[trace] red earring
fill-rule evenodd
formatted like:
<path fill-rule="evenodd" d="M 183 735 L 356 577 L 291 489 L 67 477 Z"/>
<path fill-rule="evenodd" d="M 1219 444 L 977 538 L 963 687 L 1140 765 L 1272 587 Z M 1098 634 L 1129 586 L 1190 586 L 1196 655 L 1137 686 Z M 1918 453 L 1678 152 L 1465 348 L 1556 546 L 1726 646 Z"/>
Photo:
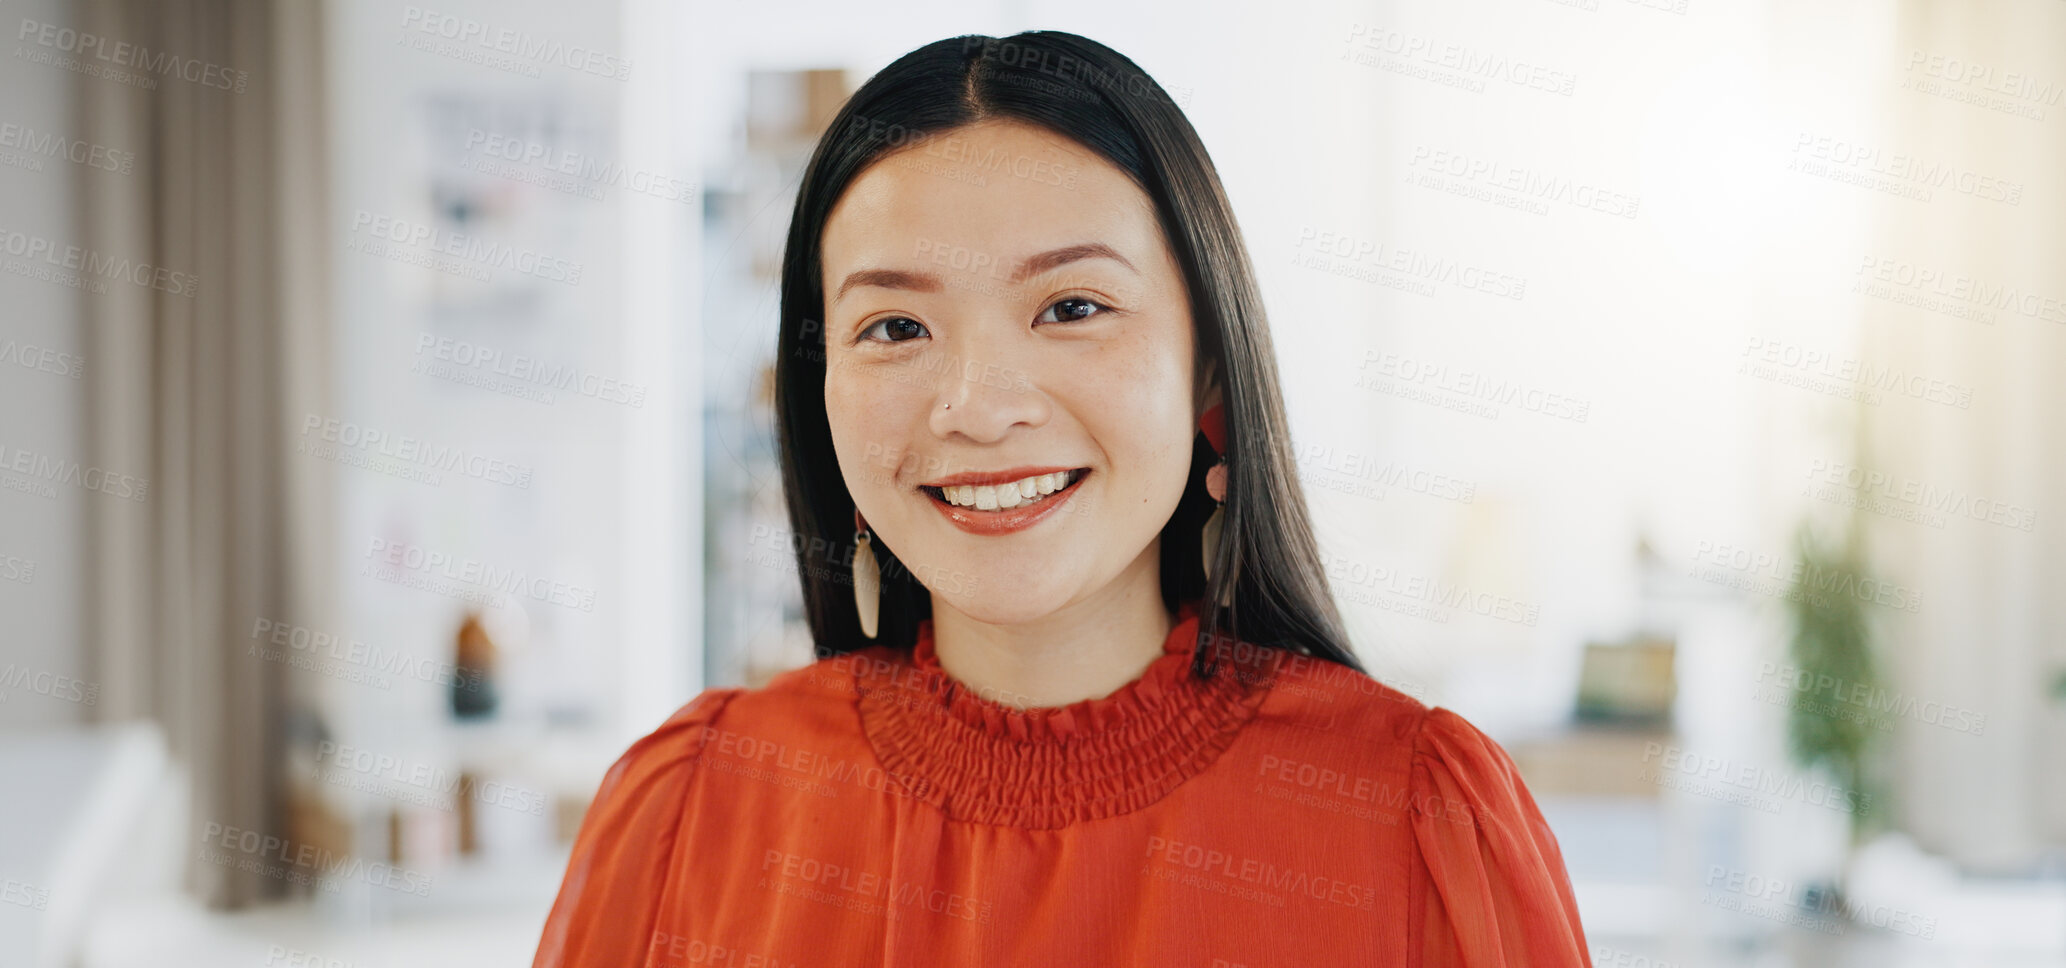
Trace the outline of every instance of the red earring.
<path fill-rule="evenodd" d="M 1207 474 L 1207 490 L 1215 501 L 1224 501 L 1226 478 L 1226 435 L 1223 404 L 1216 403 L 1201 416 L 1199 423 L 1201 429 L 1218 458 L 1217 462 Z"/>
<path fill-rule="evenodd" d="M 1209 588 L 1213 577 L 1213 565 L 1219 544 L 1227 484 L 1228 467 L 1225 417 L 1223 405 L 1216 403 L 1201 415 L 1199 425 L 1218 459 L 1206 474 L 1206 489 L 1214 501 L 1218 504 L 1204 526 L 1201 539 L 1201 564 Z M 1220 605 L 1225 606 L 1231 603 L 1232 582 L 1228 582 L 1221 596 Z"/>

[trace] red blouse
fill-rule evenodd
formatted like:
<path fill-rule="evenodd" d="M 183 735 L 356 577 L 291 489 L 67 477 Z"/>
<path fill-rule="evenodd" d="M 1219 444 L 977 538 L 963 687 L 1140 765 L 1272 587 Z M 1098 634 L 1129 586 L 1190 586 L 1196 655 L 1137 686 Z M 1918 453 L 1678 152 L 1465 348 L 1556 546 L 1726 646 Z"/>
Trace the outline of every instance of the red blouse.
<path fill-rule="evenodd" d="M 1198 630 L 1198 602 L 1184 603 L 1159 659 L 1109 697 L 1021 711 L 973 694 L 940 668 L 926 621 L 912 650 L 878 646 L 782 674 L 762 689 L 709 689 L 624 753 L 605 778 L 581 828 L 533 965 L 591 968 L 781 968 L 836 965 L 1192 965 L 1208 968 L 1275 965 L 1590 966 L 1559 846 L 1504 750 L 1464 721 L 1331 662 L 1242 644 L 1226 650 L 1219 675 L 1199 682 L 1188 672 Z"/>

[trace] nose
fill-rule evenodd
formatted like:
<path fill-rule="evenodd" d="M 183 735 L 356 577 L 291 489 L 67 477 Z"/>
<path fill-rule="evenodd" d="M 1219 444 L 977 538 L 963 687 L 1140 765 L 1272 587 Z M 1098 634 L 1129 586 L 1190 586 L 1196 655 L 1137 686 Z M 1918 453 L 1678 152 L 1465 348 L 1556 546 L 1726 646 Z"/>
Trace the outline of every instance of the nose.
<path fill-rule="evenodd" d="M 1004 438 L 1016 424 L 1039 428 L 1049 417 L 1051 405 L 1025 371 L 972 358 L 955 359 L 948 373 L 944 373 L 933 399 L 929 422 L 930 430 L 941 439 L 958 435 L 975 443 L 992 443 Z"/>

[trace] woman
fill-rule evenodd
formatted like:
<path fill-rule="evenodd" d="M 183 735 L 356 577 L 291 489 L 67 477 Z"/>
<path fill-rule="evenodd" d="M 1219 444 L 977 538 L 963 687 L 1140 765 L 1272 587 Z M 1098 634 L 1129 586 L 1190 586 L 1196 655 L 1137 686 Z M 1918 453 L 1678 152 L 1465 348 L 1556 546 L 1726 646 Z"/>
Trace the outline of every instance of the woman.
<path fill-rule="evenodd" d="M 1461 719 L 1371 680 L 1348 649 L 1296 483 L 1265 317 L 1230 207 L 1196 133 L 1159 87 L 1122 55 L 1074 34 L 1038 32 L 940 41 L 906 55 L 867 82 L 833 119 L 802 179 L 784 261 L 777 394 L 787 493 L 809 621 L 824 658 L 756 690 L 710 689 L 632 747 L 609 773 L 585 819 L 535 962 L 540 966 L 1292 964 L 1554 966 L 1589 964 L 1558 846 L 1504 751 Z"/>

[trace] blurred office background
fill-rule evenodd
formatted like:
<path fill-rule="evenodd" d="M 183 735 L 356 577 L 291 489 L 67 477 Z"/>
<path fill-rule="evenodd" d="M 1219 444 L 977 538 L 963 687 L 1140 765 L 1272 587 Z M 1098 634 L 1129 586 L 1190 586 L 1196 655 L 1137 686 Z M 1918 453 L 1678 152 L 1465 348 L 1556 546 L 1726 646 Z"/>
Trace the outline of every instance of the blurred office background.
<path fill-rule="evenodd" d="M 24 967 L 527 964 L 586 800 L 617 753 L 705 686 L 752 684 L 809 661 L 770 430 L 775 281 L 794 183 L 820 128 L 850 90 L 898 54 L 940 37 L 1051 27 L 1086 33 L 1133 57 L 1183 105 L 1221 169 L 1267 295 L 1302 476 L 1337 593 L 1365 660 L 1399 688 L 1462 712 L 1513 752 L 1563 844 L 1597 965 L 2066 966 L 2066 349 L 2066 4 L 1679 0 L 1476 0 L 1461 4 L 765 3 L 171 0 L 163 5 L 17 0 L 0 83 L 0 833 L 0 953 Z"/>

